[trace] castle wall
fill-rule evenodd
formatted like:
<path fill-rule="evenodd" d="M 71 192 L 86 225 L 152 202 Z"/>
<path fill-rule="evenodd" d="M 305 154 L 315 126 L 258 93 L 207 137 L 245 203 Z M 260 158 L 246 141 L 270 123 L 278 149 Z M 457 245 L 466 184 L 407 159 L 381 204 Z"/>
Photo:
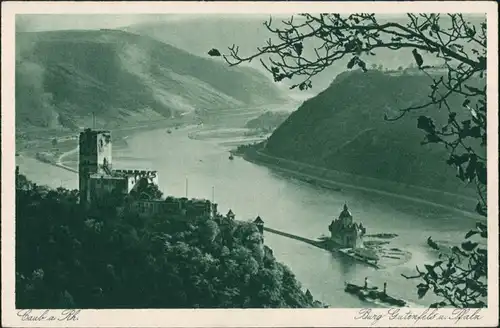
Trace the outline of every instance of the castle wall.
<path fill-rule="evenodd" d="M 342 219 L 334 220 L 329 228 L 331 233 L 331 240 L 345 248 L 353 248 L 362 247 L 363 243 L 362 237 L 362 233 L 357 226 L 352 224 L 348 225 L 344 225 L 344 218 Z"/>
<path fill-rule="evenodd" d="M 164 200 L 152 200 L 148 201 L 140 200 L 142 201 L 137 201 L 131 206 L 136 210 L 140 217 L 148 217 L 160 215 L 176 214 L 180 214 L 182 211 L 182 209 L 178 203 L 165 202 Z"/>
<path fill-rule="evenodd" d="M 97 134 L 88 133 L 90 131 L 80 132 L 79 141 L 79 180 L 80 202 L 82 204 L 88 201 L 89 197 L 89 180 L 90 174 L 97 172 L 97 148 L 91 145 L 96 145 L 97 141 Z"/>
<path fill-rule="evenodd" d="M 347 216 L 342 218 L 343 224 L 344 226 L 348 226 L 352 224 L 353 224 L 353 218 L 351 216 Z"/>
<path fill-rule="evenodd" d="M 126 178 L 120 177 L 115 177 L 104 175 L 94 174 L 90 176 L 89 183 L 89 203 L 98 203 L 106 201 L 110 194 L 114 193 L 122 195 L 126 195 L 127 193 L 128 182 Z"/>
<path fill-rule="evenodd" d="M 106 166 L 110 171 L 112 167 L 112 148 L 111 133 L 108 131 L 99 131 L 97 135 L 97 152 L 98 172 L 104 172 L 109 173 L 109 171 L 106 171 Z"/>
<path fill-rule="evenodd" d="M 80 203 L 87 206 L 93 202 L 105 201 L 107 196 L 111 193 L 117 193 L 122 195 L 126 195 L 136 188 L 141 180 L 145 179 L 150 183 L 158 184 L 159 181 L 157 171 L 143 170 L 112 170 L 112 141 L 110 131 L 97 131 L 89 129 L 85 129 L 79 136 L 79 179 Z M 167 202 L 157 201 L 140 201 L 134 205 L 145 215 L 153 215 L 170 211 L 179 212 L 179 204 L 174 204 Z M 185 211 L 189 210 L 194 212 L 198 211 L 199 204 L 182 209 Z"/>
<path fill-rule="evenodd" d="M 140 217 L 149 217 L 159 215 L 164 215 L 173 214 L 182 215 L 189 218 L 210 217 L 212 216 L 213 212 L 217 210 L 217 205 L 205 200 L 194 200 L 184 201 L 176 199 L 167 199 L 165 200 L 140 200 L 133 203 L 132 208 L 136 210 Z"/>
<path fill-rule="evenodd" d="M 157 185 L 159 181 L 159 179 L 157 171 L 143 170 L 134 170 L 119 169 L 111 171 L 115 175 L 121 175 L 127 177 L 128 181 L 128 191 L 129 193 L 135 188 L 137 184 L 142 178 L 146 178 L 149 183 L 153 183 Z"/>
<path fill-rule="evenodd" d="M 79 134 L 79 179 L 80 201 L 82 204 L 87 203 L 90 199 L 91 193 L 89 180 L 91 175 L 95 173 L 106 173 L 106 167 L 111 168 L 112 163 L 112 159 L 111 155 L 112 151 L 111 133 L 108 131 L 95 131 L 87 129 Z"/>

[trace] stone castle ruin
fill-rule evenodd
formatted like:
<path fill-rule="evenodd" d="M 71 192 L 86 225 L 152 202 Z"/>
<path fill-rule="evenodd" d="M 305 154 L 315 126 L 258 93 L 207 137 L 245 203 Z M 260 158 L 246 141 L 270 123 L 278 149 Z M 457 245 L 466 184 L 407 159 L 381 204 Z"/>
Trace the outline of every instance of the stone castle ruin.
<path fill-rule="evenodd" d="M 183 198 L 177 201 L 171 197 L 164 199 L 156 199 L 149 195 L 141 195 L 130 201 L 126 201 L 128 195 L 132 194 L 145 183 L 158 185 L 158 175 L 157 171 L 131 169 L 127 170 L 121 169 L 113 169 L 112 154 L 112 140 L 110 131 L 86 129 L 79 135 L 79 180 L 80 204 L 87 209 L 102 204 L 106 204 L 111 194 L 116 195 L 123 199 L 121 210 L 134 209 L 143 217 L 154 215 L 172 213 L 182 213 L 191 217 L 212 216 L 217 212 L 217 205 L 205 200 L 199 200 Z"/>
<path fill-rule="evenodd" d="M 150 183 L 158 184 L 158 176 L 156 171 L 138 170 L 113 170 L 112 165 L 112 143 L 110 131 L 103 131 L 87 129 L 80 133 L 79 144 L 79 179 L 80 203 L 87 207 L 94 203 L 103 202 L 109 193 L 117 193 L 127 195 L 137 187 L 142 179 L 146 179 Z"/>

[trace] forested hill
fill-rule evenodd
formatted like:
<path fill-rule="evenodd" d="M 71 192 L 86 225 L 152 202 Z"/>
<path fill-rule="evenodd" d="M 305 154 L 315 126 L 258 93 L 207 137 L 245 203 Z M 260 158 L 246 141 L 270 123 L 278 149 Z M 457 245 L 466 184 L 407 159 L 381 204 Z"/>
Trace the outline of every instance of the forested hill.
<path fill-rule="evenodd" d="M 125 27 L 122 29 L 142 35 L 146 35 L 197 55 L 206 57 L 208 49 L 215 47 L 225 53 L 228 46 L 234 45 L 238 46 L 240 56 L 247 56 L 256 52 L 258 48 L 265 46 L 267 41 L 280 42 L 276 34 L 271 33 L 263 23 L 269 19 L 269 15 L 232 14 L 223 16 L 199 15 L 188 16 L 181 19 L 173 19 L 161 21 L 155 21 L 140 23 Z M 346 56 L 316 75 L 313 81 L 314 88 L 304 92 L 297 89 L 286 91 L 299 99 L 308 98 L 327 88 L 335 76 L 341 72 L 349 60 Z M 395 69 L 400 66 L 406 67 L 408 63 L 408 58 L 412 58 L 410 50 L 393 51 L 388 49 L 379 48 L 373 51 L 378 55 L 369 57 L 368 66 L 375 65 Z M 315 61 L 316 55 L 314 48 L 322 48 L 323 40 L 319 39 L 309 39 L 307 45 L 303 48 L 305 58 Z M 272 15 L 273 27 L 285 30 L 289 27 L 281 22 L 288 19 L 290 15 Z M 282 88 L 286 89 L 299 81 L 285 79 L 276 85 Z M 258 59 L 247 63 L 272 77 L 263 67 Z M 423 54 L 426 65 L 437 64 L 436 60 Z M 305 18 L 295 14 L 294 23 L 306 22 Z M 398 23 L 406 24 L 406 17 L 402 16 L 391 20 L 397 19 Z M 197 33 L 193 33 L 193 25 L 199 31 L 203 31 L 203 38 L 199 37 Z M 386 21 L 382 18 L 378 18 L 381 23 Z M 169 34 L 168 31 L 175 31 Z"/>
<path fill-rule="evenodd" d="M 199 57 L 149 37 L 116 30 L 76 30 L 72 31 L 30 32 L 16 33 L 16 123 L 18 127 L 29 126 L 53 127 L 57 126 L 76 127 L 95 112 L 100 122 L 113 121 L 128 121 L 164 118 L 176 113 L 188 112 L 196 109 L 241 108 L 248 106 L 281 102 L 285 97 L 272 82 L 258 71 L 250 68 L 231 68 L 222 62 Z"/>
<path fill-rule="evenodd" d="M 339 75 L 325 91 L 303 103 L 269 138 L 265 151 L 273 155 L 359 175 L 455 192 L 466 192 L 462 182 L 455 178 L 456 171 L 445 163 L 449 155 L 443 145 L 421 145 L 425 134 L 417 128 L 417 116 L 428 115 L 446 122 L 449 113 L 444 109 L 433 108 L 413 112 L 397 121 L 391 122 L 384 120 L 385 112 L 394 117 L 400 109 L 414 105 L 420 105 L 427 101 L 432 80 L 427 76 L 406 72 L 392 73 L 371 70 L 367 72 L 357 71 L 350 71 Z M 449 98 L 451 107 L 458 110 L 462 107 L 463 98 Z"/>
<path fill-rule="evenodd" d="M 321 307 L 308 291 L 304 292 L 292 272 L 284 265 L 277 261 L 268 247 L 263 244 L 263 237 L 253 223 L 236 221 L 218 215 L 218 220 L 174 211 L 155 217 L 140 217 L 136 211 L 116 211 L 116 198 L 111 197 L 105 206 L 93 209 L 92 213 L 83 212 L 77 201 L 79 191 L 60 188 L 55 190 L 34 184 L 21 174 L 16 175 L 16 308 L 24 308 L 206 308 Z"/>

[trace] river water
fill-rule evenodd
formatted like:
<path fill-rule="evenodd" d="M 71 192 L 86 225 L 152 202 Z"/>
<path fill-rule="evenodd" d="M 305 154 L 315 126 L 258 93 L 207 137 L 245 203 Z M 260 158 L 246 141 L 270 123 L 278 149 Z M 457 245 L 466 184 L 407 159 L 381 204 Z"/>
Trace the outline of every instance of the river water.
<path fill-rule="evenodd" d="M 215 202 L 219 204 L 219 211 L 225 213 L 231 208 L 239 220 L 252 220 L 258 215 L 262 216 L 266 226 L 304 237 L 314 239 L 328 234 L 328 226 L 333 217 L 337 217 L 346 201 L 356 221 L 362 222 L 368 233 L 395 233 L 399 236 L 391 241 L 391 246 L 410 251 L 412 255 L 411 261 L 398 266 L 379 270 L 304 243 L 268 233 L 264 234 L 265 242 L 273 251 L 277 259 L 291 268 L 304 288 L 309 289 L 316 298 L 334 307 L 377 307 L 377 305 L 361 301 L 356 297 L 343 292 L 345 281 L 361 284 L 366 276 L 372 284 L 380 287 L 384 282 L 388 282 L 388 294 L 403 298 L 417 305 L 423 306 L 435 301 L 431 294 L 419 301 L 416 295 L 417 280 L 406 280 L 400 274 L 415 274 L 415 266 L 435 261 L 437 255 L 425 245 L 427 237 L 432 236 L 435 241 L 454 244 L 461 242 L 464 235 L 476 222 L 473 218 L 440 208 L 433 208 L 409 201 L 344 187 L 341 191 L 330 190 L 308 184 L 265 167 L 250 163 L 237 156 L 233 161 L 228 160 L 228 148 L 221 145 L 222 140 L 193 140 L 188 137 L 189 130 L 178 130 L 168 135 L 164 129 L 144 132 L 130 136 L 127 140 L 128 146 L 113 151 L 113 164 L 115 168 L 148 169 L 158 170 L 160 187 L 166 195 L 195 197 L 211 199 L 214 187 Z M 22 172 L 34 181 L 56 187 L 61 185 L 70 188 L 77 188 L 77 178 L 76 174 L 26 158 L 18 157 L 17 162 Z"/>

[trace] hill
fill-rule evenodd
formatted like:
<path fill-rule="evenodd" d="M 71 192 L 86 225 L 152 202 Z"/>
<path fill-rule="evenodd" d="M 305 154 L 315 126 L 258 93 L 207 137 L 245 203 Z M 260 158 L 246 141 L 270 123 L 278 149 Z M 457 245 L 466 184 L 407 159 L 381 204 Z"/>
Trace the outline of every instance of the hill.
<path fill-rule="evenodd" d="M 429 91 L 429 78 L 423 75 L 405 74 L 392 75 L 373 70 L 364 73 L 360 71 L 346 72 L 338 76 L 327 89 L 315 97 L 304 102 L 269 138 L 265 150 L 269 154 L 353 174 L 454 192 L 466 192 L 463 185 L 455 176 L 456 171 L 445 163 L 449 155 L 442 145 L 421 145 L 425 134 L 417 128 L 417 117 L 426 113 L 440 121 L 447 121 L 448 113 L 435 107 L 429 109 L 416 111 L 395 122 L 384 121 L 384 113 L 396 114 L 399 109 L 412 105 L 424 104 Z M 461 108 L 462 100 L 457 98 L 450 99 L 452 108 Z"/>
<path fill-rule="evenodd" d="M 276 128 L 286 120 L 290 114 L 290 112 L 280 111 L 267 111 L 257 117 L 250 120 L 245 124 L 246 128 L 262 130 L 263 131 L 272 131 Z"/>
<path fill-rule="evenodd" d="M 94 208 L 91 213 L 85 213 L 78 203 L 78 191 L 59 188 L 55 190 L 34 184 L 21 174 L 16 175 L 16 307 L 21 308 L 51 309 L 60 308 L 212 308 L 316 307 L 323 306 L 308 292 L 304 292 L 290 269 L 276 260 L 271 249 L 264 245 L 262 235 L 253 223 L 236 221 L 220 215 L 213 219 L 173 210 L 157 217 L 140 217 L 136 211 L 119 212 L 114 208 L 112 197 L 106 206 Z M 180 199 L 169 198 L 175 203 Z"/>
<path fill-rule="evenodd" d="M 52 127 L 62 126 L 72 128 L 83 124 L 95 111 L 100 123 L 169 118 L 177 113 L 188 112 L 198 108 L 223 109 L 282 102 L 285 97 L 265 76 L 250 67 L 231 68 L 223 63 L 210 59 L 199 57 L 149 37 L 116 30 L 75 30 L 73 31 L 25 32 L 16 34 L 16 125 L 21 128 L 33 126 Z"/>
<path fill-rule="evenodd" d="M 123 30 L 151 37 L 199 56 L 208 56 L 207 51 L 212 48 L 216 48 L 225 53 L 228 47 L 234 45 L 238 46 L 240 56 L 247 56 L 255 53 L 259 47 L 265 46 L 267 41 L 280 42 L 279 38 L 265 27 L 263 23 L 269 19 L 269 15 L 243 14 L 232 14 L 224 16 L 217 15 L 213 17 L 209 15 L 198 16 L 178 15 L 184 17 L 175 19 L 166 17 L 161 21 L 156 21 L 133 24 L 122 28 Z M 328 87 L 338 74 L 344 71 L 350 58 L 346 57 L 338 61 L 315 76 L 313 80 L 313 89 L 302 92 L 296 90 L 288 90 L 291 96 L 303 100 L 317 94 Z M 365 58 L 368 68 L 372 65 L 383 66 L 384 68 L 395 69 L 400 66 L 407 67 L 414 61 L 410 50 L 404 50 L 394 51 L 386 49 L 376 49 L 376 56 L 366 56 Z M 310 39 L 303 50 L 306 57 L 312 60 L 316 59 L 314 48 L 320 48 L 323 44 L 322 39 Z M 273 26 L 284 29 L 287 27 L 281 21 L 290 19 L 290 15 L 285 14 L 281 15 L 272 15 Z M 393 17 L 379 18 L 379 22 L 396 21 L 406 24 L 406 19 L 404 15 L 397 15 Z M 254 60 L 249 63 L 245 63 L 263 72 L 272 80 L 272 75 L 263 68 L 259 60 Z M 286 80 L 276 84 L 285 91 L 293 84 L 298 83 L 299 79 L 290 81 Z M 427 65 L 437 64 L 434 57 L 422 54 Z M 303 17 L 295 15 L 294 22 L 305 21 Z M 200 32 L 193 34 L 193 30 Z M 198 34 L 202 32 L 203 38 Z"/>

